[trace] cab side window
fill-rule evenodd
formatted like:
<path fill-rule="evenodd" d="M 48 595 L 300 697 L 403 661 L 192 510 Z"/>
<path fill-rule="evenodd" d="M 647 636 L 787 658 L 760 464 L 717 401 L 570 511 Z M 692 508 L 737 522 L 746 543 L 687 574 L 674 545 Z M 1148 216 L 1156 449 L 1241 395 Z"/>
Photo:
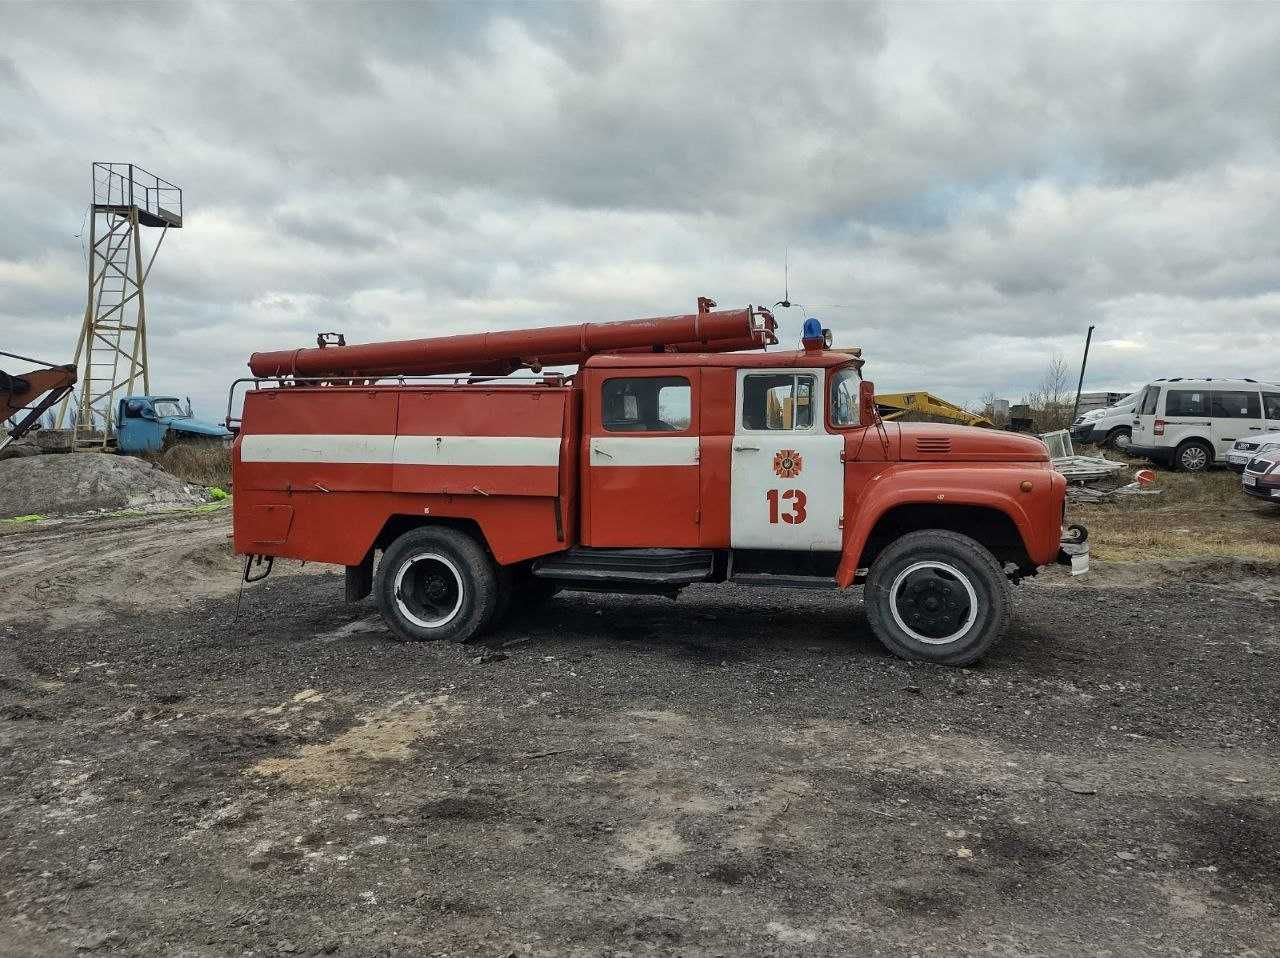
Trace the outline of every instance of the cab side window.
<path fill-rule="evenodd" d="M 1263 393 L 1263 399 L 1265 411 L 1265 417 L 1268 419 L 1275 419 L 1280 420 L 1280 393 L 1269 393 Z"/>
<path fill-rule="evenodd" d="M 1258 393 L 1250 391 L 1234 391 L 1216 390 L 1212 393 L 1211 410 L 1212 418 L 1241 418 L 1256 419 L 1261 418 L 1261 407 Z"/>
<path fill-rule="evenodd" d="M 742 423 L 745 430 L 774 431 L 809 430 L 813 425 L 815 377 L 808 374 L 754 374 L 743 377 Z"/>
<path fill-rule="evenodd" d="M 1166 391 L 1165 410 L 1165 416 L 1198 416 L 1203 417 L 1209 415 L 1209 393 L 1205 390 L 1176 389 L 1171 388 Z"/>
<path fill-rule="evenodd" d="M 629 377 L 605 380 L 602 389 L 601 417 L 604 430 L 611 432 L 677 432 L 689 430 L 692 417 L 692 392 L 689 380 L 683 377 Z"/>

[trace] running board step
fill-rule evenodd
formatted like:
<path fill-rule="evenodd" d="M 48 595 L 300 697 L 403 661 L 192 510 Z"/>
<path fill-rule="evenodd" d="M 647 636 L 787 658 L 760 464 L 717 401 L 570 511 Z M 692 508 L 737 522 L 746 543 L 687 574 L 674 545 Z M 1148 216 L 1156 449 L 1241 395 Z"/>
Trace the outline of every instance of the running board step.
<path fill-rule="evenodd" d="M 765 573 L 739 573 L 730 577 L 729 582 L 738 585 L 756 587 L 822 591 L 839 589 L 837 583 L 830 577 L 795 575 L 777 575 Z"/>
<path fill-rule="evenodd" d="M 712 550 L 682 549 L 613 549 L 576 547 L 564 552 L 538 560 L 533 567 L 533 574 L 541 578 L 595 582 L 615 582 L 678 586 L 704 581 L 712 575 L 714 556 Z"/>

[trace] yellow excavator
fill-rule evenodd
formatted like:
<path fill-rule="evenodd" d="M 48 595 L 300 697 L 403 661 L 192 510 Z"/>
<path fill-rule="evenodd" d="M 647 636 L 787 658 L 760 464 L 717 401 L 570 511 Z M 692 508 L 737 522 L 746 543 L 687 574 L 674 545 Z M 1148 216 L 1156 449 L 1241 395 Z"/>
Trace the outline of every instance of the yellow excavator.
<path fill-rule="evenodd" d="M 953 423 L 995 429 L 995 424 L 985 417 L 975 414 L 925 391 L 876 394 L 875 399 L 883 420 L 896 420 Z"/>

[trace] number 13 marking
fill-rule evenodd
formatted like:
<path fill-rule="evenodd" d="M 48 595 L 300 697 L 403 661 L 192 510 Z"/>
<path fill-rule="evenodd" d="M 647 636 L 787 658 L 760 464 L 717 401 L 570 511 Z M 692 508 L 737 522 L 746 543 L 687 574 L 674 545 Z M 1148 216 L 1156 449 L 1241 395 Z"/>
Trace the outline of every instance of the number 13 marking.
<path fill-rule="evenodd" d="M 778 524 L 780 521 L 787 524 L 800 524 L 804 522 L 807 516 L 806 509 L 807 497 L 800 489 L 791 489 L 783 490 L 780 494 L 778 489 L 771 489 L 766 492 L 766 497 L 769 504 L 769 524 Z M 790 506 L 790 512 L 780 513 L 780 499 L 787 502 Z"/>

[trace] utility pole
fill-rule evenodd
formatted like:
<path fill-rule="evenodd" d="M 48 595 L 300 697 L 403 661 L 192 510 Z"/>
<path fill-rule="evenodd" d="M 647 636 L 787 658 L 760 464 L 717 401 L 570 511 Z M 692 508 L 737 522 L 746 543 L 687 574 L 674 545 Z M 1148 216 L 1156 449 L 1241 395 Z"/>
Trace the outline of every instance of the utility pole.
<path fill-rule="evenodd" d="M 1073 425 L 1077 416 L 1088 357 L 1092 334 L 1095 328 L 1095 325 L 1089 325 L 1088 330 L 1078 383 L 1077 391 L 1071 419 Z"/>

